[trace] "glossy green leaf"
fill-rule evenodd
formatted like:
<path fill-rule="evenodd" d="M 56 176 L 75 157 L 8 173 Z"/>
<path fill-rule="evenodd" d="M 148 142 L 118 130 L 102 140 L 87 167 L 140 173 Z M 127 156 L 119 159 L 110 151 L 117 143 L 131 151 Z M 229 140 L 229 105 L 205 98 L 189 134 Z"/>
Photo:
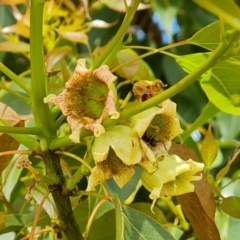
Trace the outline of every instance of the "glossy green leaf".
<path fill-rule="evenodd" d="M 206 165 L 207 168 L 209 169 L 214 161 L 217 155 L 218 150 L 218 146 L 212 133 L 211 129 L 211 125 L 210 125 L 204 139 L 202 143 L 201 149 L 201 153 L 202 157 L 203 160 Z"/>
<path fill-rule="evenodd" d="M 240 30 L 240 10 L 237 4 L 232 0 L 194 0 L 198 5 L 210 12 L 216 15 L 220 18 L 224 18 L 232 27 L 237 29 Z"/>
<path fill-rule="evenodd" d="M 230 196 L 232 197 L 224 198 L 220 205 L 223 211 L 229 215 L 235 218 L 236 218 L 240 219 L 240 197 Z"/>
<path fill-rule="evenodd" d="M 174 239 L 170 234 L 169 232 L 153 219 L 152 218 L 137 210 L 130 208 L 126 206 L 122 206 L 122 213 L 124 217 L 124 239 L 127 240 L 133 240 L 131 239 L 138 240 L 174 240 Z"/>
<path fill-rule="evenodd" d="M 239 62 L 233 59 L 227 59 L 216 64 L 208 71 L 202 75 L 200 79 L 200 83 L 209 100 L 221 110 L 228 113 L 236 115 L 240 115 L 240 74 L 239 70 L 240 64 Z M 195 69 L 208 58 L 209 54 L 207 53 L 200 53 L 196 54 L 193 54 L 180 57 L 177 61 L 184 70 L 189 73 Z"/>

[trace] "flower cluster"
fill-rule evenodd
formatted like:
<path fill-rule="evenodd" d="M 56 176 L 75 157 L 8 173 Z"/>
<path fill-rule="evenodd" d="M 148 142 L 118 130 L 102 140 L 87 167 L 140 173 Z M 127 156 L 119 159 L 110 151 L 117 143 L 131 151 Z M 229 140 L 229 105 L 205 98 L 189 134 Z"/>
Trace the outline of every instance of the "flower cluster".
<path fill-rule="evenodd" d="M 164 101 L 163 103 L 140 113 L 132 117 L 130 123 L 123 125 L 118 125 L 110 126 L 105 128 L 101 124 L 104 117 L 118 118 L 119 114 L 116 110 L 115 105 L 114 94 L 112 90 L 112 83 L 116 78 L 109 70 L 107 66 L 103 66 L 91 72 L 85 66 L 85 61 L 80 59 L 72 76 L 66 84 L 66 89 L 57 96 L 49 95 L 45 100 L 45 102 L 53 103 L 60 108 L 63 114 L 67 116 L 67 120 L 72 130 L 70 137 L 74 142 L 79 142 L 81 129 L 84 128 L 93 132 L 95 137 L 92 147 L 92 154 L 95 164 L 89 177 L 87 190 L 94 190 L 94 187 L 108 179 L 112 178 L 120 188 L 124 187 L 134 176 L 136 166 L 142 169 L 141 179 L 139 180 L 150 193 L 150 198 L 155 202 L 160 196 L 172 196 L 194 191 L 194 186 L 191 182 L 201 179 L 200 175 L 194 176 L 203 170 L 203 164 L 195 162 L 191 159 L 184 161 L 177 156 L 168 154 L 173 139 L 183 132 L 180 126 L 178 117 L 176 119 L 176 104 L 169 100 Z M 157 95 L 159 85 L 164 86 L 160 79 L 152 82 L 148 81 L 140 82 L 134 88 L 134 93 L 137 99 L 141 102 Z"/>

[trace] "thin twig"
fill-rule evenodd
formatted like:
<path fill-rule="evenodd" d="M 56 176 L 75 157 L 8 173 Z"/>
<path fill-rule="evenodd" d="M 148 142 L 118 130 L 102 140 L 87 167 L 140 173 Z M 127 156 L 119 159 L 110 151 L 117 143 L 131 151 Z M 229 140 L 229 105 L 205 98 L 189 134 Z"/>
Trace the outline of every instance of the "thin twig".
<path fill-rule="evenodd" d="M 47 191 L 43 197 L 38 207 L 33 223 L 31 231 L 29 238 L 31 240 L 33 240 L 33 238 L 35 234 L 34 232 L 39 218 L 42 208 L 49 194 L 49 191 Z"/>

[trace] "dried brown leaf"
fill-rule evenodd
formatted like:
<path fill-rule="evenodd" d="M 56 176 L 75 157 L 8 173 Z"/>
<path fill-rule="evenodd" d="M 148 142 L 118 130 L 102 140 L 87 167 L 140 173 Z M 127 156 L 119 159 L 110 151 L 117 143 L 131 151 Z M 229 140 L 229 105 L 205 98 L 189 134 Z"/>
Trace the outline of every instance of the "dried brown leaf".
<path fill-rule="evenodd" d="M 17 127 L 21 127 L 24 126 L 24 123 L 20 118 L 16 112 L 6 105 L 2 103 L 0 103 L 0 115 L 1 119 L 8 123 L 9 125 Z M 18 149 L 19 143 L 14 139 L 6 134 L 2 133 L 0 133 L 0 143 L 1 141 L 0 148 L 0 152 L 2 152 L 14 150 Z M 11 160 L 12 159 L 12 155 L 8 155 L 4 156 L 1 156 L 0 159 L 0 174 L 7 166 Z"/>
<path fill-rule="evenodd" d="M 218 230 L 214 221 L 214 217 L 216 209 L 213 192 L 203 172 L 202 180 L 192 182 L 195 186 L 195 192 L 185 194 L 178 196 L 178 199 L 192 226 L 195 232 L 195 233 L 199 240 L 220 240 L 220 236 Z M 199 158 L 196 153 L 192 149 L 185 145 L 181 144 L 173 143 L 171 148 L 169 152 L 171 154 L 175 154 L 182 158 L 182 159 L 187 160 L 190 158 L 195 161 L 200 162 Z"/>

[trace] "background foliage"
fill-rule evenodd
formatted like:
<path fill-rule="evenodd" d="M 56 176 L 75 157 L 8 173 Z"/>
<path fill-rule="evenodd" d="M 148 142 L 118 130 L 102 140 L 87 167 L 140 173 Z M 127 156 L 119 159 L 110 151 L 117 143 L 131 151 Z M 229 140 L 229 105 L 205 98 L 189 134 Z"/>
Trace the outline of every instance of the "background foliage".
<path fill-rule="evenodd" d="M 172 146 L 171 151 L 181 156 L 205 162 L 206 172 L 201 183 L 196 183 L 196 192 L 177 197 L 159 199 L 154 208 L 155 215 L 150 210 L 151 203 L 148 192 L 141 186 L 134 199 L 131 195 L 136 189 L 138 176 L 120 190 L 113 181 L 109 180 L 106 184 L 112 193 L 117 193 L 119 198 L 114 199 L 114 204 L 109 202 L 99 206 L 99 201 L 97 197 L 81 195 L 71 198 L 74 214 L 82 232 L 86 229 L 90 215 L 97 205 L 99 208 L 88 233 L 88 239 L 114 239 L 121 226 L 125 224 L 125 239 L 154 239 L 221 239 L 239 240 L 240 215 L 239 204 L 240 200 L 239 181 L 239 159 L 238 154 L 240 131 L 240 89 L 239 79 L 240 39 L 239 34 L 227 51 L 209 71 L 205 70 L 200 78 L 188 87 L 172 95 L 172 100 L 177 103 L 178 114 L 184 132 L 180 140 L 186 147 Z M 161 79 L 169 88 L 177 83 L 188 74 L 199 68 L 222 41 L 228 42 L 226 31 L 233 28 L 239 30 L 240 13 L 238 1 L 221 1 L 153 0 L 144 2 L 142 9 L 136 12 L 124 40 L 123 49 L 112 61 L 109 69 L 113 69 L 147 52 L 145 47 L 160 49 L 157 53 L 146 56 L 143 60 L 135 61 L 114 71 L 118 76 L 117 87 L 122 100 L 132 88 L 132 80 L 147 80 Z M 45 11 L 43 23 L 43 40 L 46 69 L 49 74 L 48 83 L 49 93 L 58 93 L 63 90 L 65 82 L 69 79 L 79 58 L 85 58 L 90 60 L 104 52 L 105 46 L 117 33 L 124 18 L 125 12 L 123 1 L 106 0 L 98 1 L 71 1 L 67 0 L 57 1 L 50 0 L 45 3 Z M 39 204 L 44 194 L 41 185 L 33 191 L 35 201 L 26 202 L 24 198 L 30 183 L 26 181 L 19 181 L 28 175 L 26 169 L 20 170 L 15 167 L 17 156 L 1 156 L 0 161 L 1 184 L 0 201 L 0 239 L 23 239 L 29 233 Z M 0 61 L 14 73 L 24 78 L 25 82 L 30 82 L 30 9 L 26 0 L 1 0 L 0 5 Z M 0 112 L 3 119 L 12 118 L 11 126 L 33 126 L 31 109 L 26 104 L 10 94 L 4 88 L 12 89 L 18 93 L 25 94 L 21 88 L 1 71 L 0 100 L 16 112 L 6 111 L 5 105 L 0 105 Z M 38 230 L 51 225 L 50 218 L 54 218 L 54 209 L 50 198 L 42 210 L 37 222 Z M 19 144 L 4 133 L 0 137 L 0 152 L 18 149 L 25 150 L 25 146 Z M 69 157 L 64 157 L 61 162 L 65 176 L 71 176 L 79 167 L 79 162 Z M 32 157 L 33 168 L 42 173 L 45 171 L 43 163 L 36 158 Z M 86 149 L 84 145 L 71 148 L 72 153 L 82 156 Z M 78 185 L 78 189 L 84 191 L 88 180 L 84 178 Z M 43 239 L 52 239 L 51 231 L 45 234 Z M 119 199 L 129 205 L 120 207 Z M 134 52 L 127 46 L 135 46 Z M 118 217 L 123 214 L 125 221 Z M 164 51 L 163 46 L 170 50 Z M 143 218 L 144 222 L 136 221 Z M 62 72 L 57 74 L 58 69 Z"/>

